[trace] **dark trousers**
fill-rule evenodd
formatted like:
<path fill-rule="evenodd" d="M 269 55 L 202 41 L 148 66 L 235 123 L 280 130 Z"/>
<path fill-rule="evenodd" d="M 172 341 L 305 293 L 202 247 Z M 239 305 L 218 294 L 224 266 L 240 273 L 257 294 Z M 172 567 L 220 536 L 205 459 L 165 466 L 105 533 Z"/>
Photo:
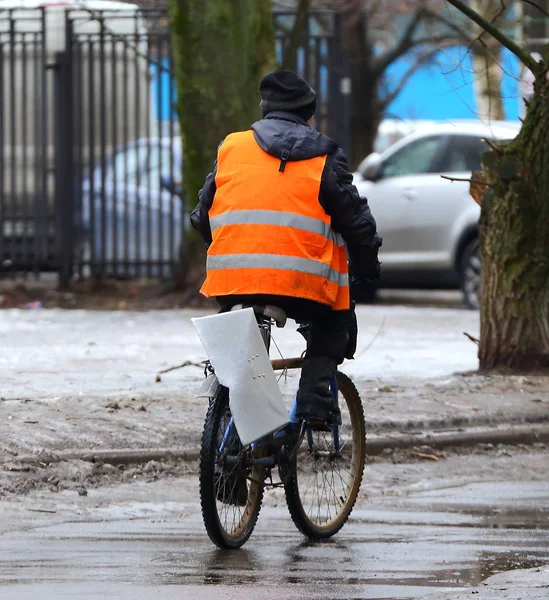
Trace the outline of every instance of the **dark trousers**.
<path fill-rule="evenodd" d="M 309 300 L 285 296 L 263 295 L 238 295 L 218 297 L 217 300 L 221 306 L 221 312 L 225 312 L 231 309 L 235 304 L 254 305 L 272 305 L 284 310 L 287 316 L 300 324 L 311 324 L 307 337 L 307 357 L 325 357 L 335 360 L 338 364 L 342 363 L 345 357 L 349 340 L 350 318 L 350 310 L 334 311 L 328 306 Z"/>

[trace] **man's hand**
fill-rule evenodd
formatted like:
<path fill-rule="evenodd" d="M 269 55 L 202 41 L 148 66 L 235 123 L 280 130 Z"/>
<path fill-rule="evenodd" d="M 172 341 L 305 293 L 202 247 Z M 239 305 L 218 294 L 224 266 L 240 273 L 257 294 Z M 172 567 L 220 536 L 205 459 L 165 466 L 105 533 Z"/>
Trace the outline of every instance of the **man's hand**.
<path fill-rule="evenodd" d="M 365 283 L 375 283 L 381 279 L 381 264 L 378 259 L 378 251 L 382 244 L 382 238 L 376 234 L 371 246 L 364 246 L 349 249 L 349 272 L 354 284 L 359 286 Z"/>
<path fill-rule="evenodd" d="M 354 358 L 354 355 L 356 351 L 358 336 L 358 326 L 356 314 L 355 309 L 355 302 L 351 300 L 351 304 L 349 312 L 348 333 L 348 340 L 345 358 L 350 359 Z"/>

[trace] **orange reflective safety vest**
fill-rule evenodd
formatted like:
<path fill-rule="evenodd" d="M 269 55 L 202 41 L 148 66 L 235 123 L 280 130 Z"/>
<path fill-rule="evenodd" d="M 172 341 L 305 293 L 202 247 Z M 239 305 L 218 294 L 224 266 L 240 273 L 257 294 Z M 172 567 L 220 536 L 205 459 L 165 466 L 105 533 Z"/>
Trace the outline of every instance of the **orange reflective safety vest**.
<path fill-rule="evenodd" d="M 350 307 L 349 287 L 346 249 L 342 237 L 331 229 L 331 219 L 319 202 L 319 189 L 327 155 L 304 160 L 287 162 L 283 168 L 280 159 L 272 156 L 259 147 L 251 130 L 230 134 L 219 148 L 216 179 L 216 191 L 209 217 L 213 240 L 208 250 L 206 280 L 200 291 L 206 296 L 224 296 L 248 294 L 280 295 L 307 299 L 331 306 L 334 310 L 344 310 Z"/>

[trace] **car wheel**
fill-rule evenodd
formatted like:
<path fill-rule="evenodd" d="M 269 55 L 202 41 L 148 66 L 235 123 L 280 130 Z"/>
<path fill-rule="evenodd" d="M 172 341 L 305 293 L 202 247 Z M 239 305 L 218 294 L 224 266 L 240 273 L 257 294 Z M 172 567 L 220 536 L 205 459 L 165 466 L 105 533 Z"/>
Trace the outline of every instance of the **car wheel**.
<path fill-rule="evenodd" d="M 460 265 L 461 289 L 465 306 L 470 309 L 477 310 L 480 308 L 480 297 L 482 277 L 482 267 L 479 249 L 479 243 L 478 239 L 474 239 L 466 245 L 461 256 Z"/>

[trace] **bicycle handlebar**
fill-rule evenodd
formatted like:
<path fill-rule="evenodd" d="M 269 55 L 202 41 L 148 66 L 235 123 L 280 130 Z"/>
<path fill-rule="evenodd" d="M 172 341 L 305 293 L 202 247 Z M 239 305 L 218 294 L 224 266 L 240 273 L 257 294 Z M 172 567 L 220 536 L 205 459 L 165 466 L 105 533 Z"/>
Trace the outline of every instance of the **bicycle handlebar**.
<path fill-rule="evenodd" d="M 293 357 L 295 358 L 281 359 L 274 359 L 270 361 L 274 370 L 295 369 L 299 369 L 303 367 L 304 357 Z"/>

